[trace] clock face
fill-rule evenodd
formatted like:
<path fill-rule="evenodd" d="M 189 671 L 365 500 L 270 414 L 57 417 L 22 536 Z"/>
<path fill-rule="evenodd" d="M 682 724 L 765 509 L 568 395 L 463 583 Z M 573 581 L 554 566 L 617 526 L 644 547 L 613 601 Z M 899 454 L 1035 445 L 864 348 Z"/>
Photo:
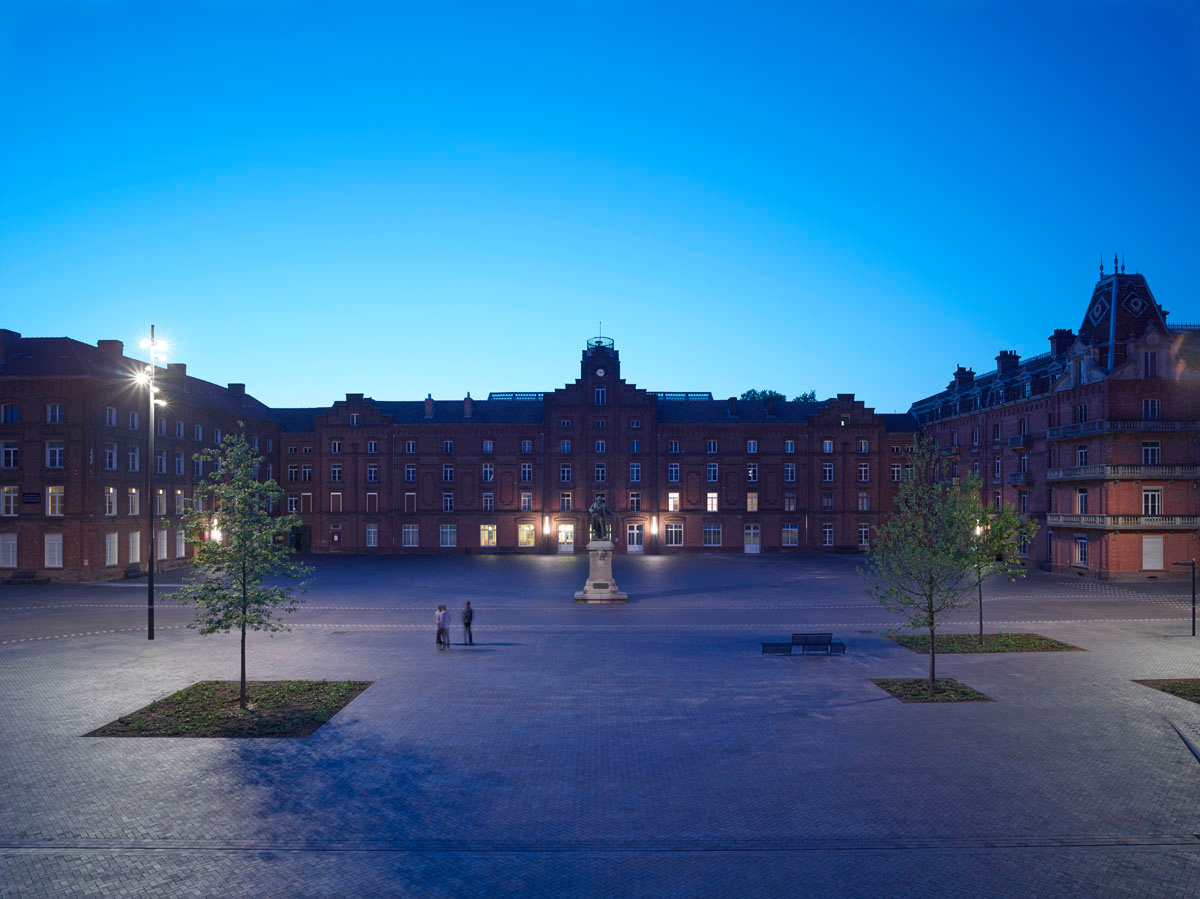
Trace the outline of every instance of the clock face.
<path fill-rule="evenodd" d="M 605 376 L 605 370 L 602 368 L 596 370 L 596 374 L 599 378 Z"/>

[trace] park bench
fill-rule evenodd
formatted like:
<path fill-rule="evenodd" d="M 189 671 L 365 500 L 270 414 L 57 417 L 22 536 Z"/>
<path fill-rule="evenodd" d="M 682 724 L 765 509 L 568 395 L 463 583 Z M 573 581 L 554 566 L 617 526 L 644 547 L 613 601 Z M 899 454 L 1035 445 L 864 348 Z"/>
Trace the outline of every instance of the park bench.
<path fill-rule="evenodd" d="M 792 651 L 792 644 L 788 643 L 762 643 L 762 654 L 782 654 L 791 655 Z"/>
<path fill-rule="evenodd" d="M 837 653 L 845 654 L 846 648 L 844 643 L 832 641 L 832 633 L 793 633 L 792 638 L 792 646 L 799 646 L 802 654 L 822 652 L 828 655 Z"/>
<path fill-rule="evenodd" d="M 10 577 L 3 582 L 12 585 L 32 584 L 36 582 L 36 570 L 25 570 L 19 569 L 13 571 Z"/>

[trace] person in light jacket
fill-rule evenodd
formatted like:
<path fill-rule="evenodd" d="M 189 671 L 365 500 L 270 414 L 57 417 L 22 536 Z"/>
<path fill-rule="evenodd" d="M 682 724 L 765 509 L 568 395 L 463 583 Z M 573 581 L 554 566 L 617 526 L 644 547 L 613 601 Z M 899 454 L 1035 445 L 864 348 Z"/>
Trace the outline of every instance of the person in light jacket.
<path fill-rule="evenodd" d="M 449 648 L 450 638 L 449 627 L 450 629 L 450 614 L 445 605 L 440 604 L 435 615 L 435 621 L 437 628 L 437 635 L 436 639 L 439 650 L 444 650 Z"/>

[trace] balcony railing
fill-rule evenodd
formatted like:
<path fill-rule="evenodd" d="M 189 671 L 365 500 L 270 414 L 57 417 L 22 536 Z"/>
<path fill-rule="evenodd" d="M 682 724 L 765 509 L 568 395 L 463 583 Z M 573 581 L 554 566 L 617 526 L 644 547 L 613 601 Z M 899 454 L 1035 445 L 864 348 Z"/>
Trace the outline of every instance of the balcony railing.
<path fill-rule="evenodd" d="M 1078 480 L 1200 478 L 1200 465 L 1145 465 L 1123 464 L 1098 464 L 1082 466 L 1051 468 L 1047 471 L 1047 481 Z"/>
<path fill-rule="evenodd" d="M 1200 529 L 1200 515 L 1187 515 L 1179 516 L 1076 514 L 1049 513 L 1046 517 L 1046 524 L 1050 527 L 1057 526 L 1121 530 Z"/>
<path fill-rule="evenodd" d="M 1007 444 L 1009 448 L 1022 448 L 1030 445 L 1031 437 L 1027 434 L 1010 437 Z"/>
<path fill-rule="evenodd" d="M 1031 482 L 1029 472 L 1018 471 L 1008 475 L 1008 483 L 1015 485 L 1027 484 Z"/>
<path fill-rule="evenodd" d="M 1054 440 L 1092 434 L 1120 432 L 1138 433 L 1153 432 L 1177 432 L 1200 431 L 1200 420 L 1171 420 L 1155 419 L 1123 420 L 1101 419 L 1098 420 L 1052 427 L 1047 430 L 1047 439 Z"/>

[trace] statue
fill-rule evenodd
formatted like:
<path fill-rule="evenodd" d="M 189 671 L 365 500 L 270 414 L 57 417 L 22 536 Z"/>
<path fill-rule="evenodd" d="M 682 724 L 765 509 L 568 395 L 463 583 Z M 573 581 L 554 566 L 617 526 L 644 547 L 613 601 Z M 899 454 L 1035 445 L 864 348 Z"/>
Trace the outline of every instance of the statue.
<path fill-rule="evenodd" d="M 589 508 L 591 539 L 611 541 L 613 513 L 607 507 L 603 497 L 598 497 Z"/>

